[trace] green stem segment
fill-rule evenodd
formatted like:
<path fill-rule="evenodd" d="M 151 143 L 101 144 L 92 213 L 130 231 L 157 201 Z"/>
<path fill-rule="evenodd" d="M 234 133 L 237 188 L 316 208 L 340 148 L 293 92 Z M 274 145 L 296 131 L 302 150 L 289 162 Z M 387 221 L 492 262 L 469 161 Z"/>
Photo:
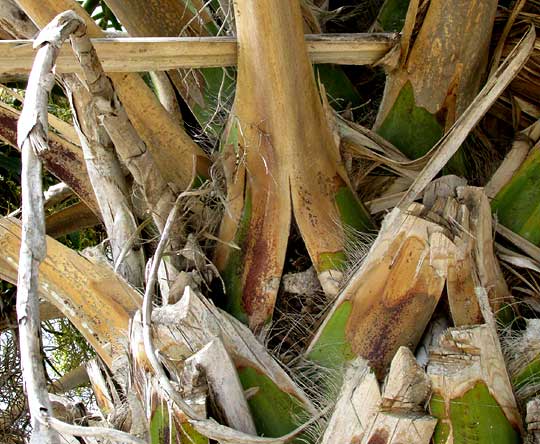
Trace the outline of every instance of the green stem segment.
<path fill-rule="evenodd" d="M 464 111 L 479 91 L 483 79 L 497 6 L 497 0 L 487 0 L 480 2 L 457 0 L 450 9 L 447 2 L 442 0 L 431 0 L 421 18 L 421 23 L 414 23 L 419 17 L 406 17 L 409 0 L 387 0 L 378 19 L 384 31 L 392 30 L 408 20 L 415 25 L 415 33 L 412 37 L 409 25 L 404 32 L 404 45 L 402 56 L 396 67 L 389 71 L 384 95 L 375 126 L 377 131 L 413 160 L 426 154 Z M 466 155 L 463 148 L 448 163 L 447 170 L 466 177 L 468 171 Z M 414 8 L 410 8 L 409 14 L 415 13 Z"/>
<path fill-rule="evenodd" d="M 188 421 L 180 422 L 170 413 L 166 402 L 162 401 L 152 413 L 150 420 L 150 444 L 176 443 L 179 444 L 209 444 L 209 439 L 203 436 L 192 427 Z M 171 425 L 171 418 L 173 424 Z"/>
<path fill-rule="evenodd" d="M 509 182 L 501 190 L 496 196 L 492 202 L 492 209 L 500 223 L 531 242 L 540 247 L 540 148 L 533 149 L 525 161 Z"/>
<path fill-rule="evenodd" d="M 377 18 L 377 24 L 384 32 L 400 32 L 403 28 L 405 21 L 406 15 L 410 0 L 386 0 L 381 8 L 381 9 Z"/>
<path fill-rule="evenodd" d="M 518 444 L 522 442 L 519 433 L 509 422 L 500 406 L 490 393 L 488 388 L 484 382 L 479 381 L 469 390 L 464 393 L 462 397 L 457 397 L 448 401 L 443 399 L 440 395 L 433 395 L 430 404 L 431 414 L 439 419 L 433 438 L 433 444 L 448 444 L 451 429 L 453 433 L 453 444 L 466 444 L 470 443 L 481 444 Z"/>

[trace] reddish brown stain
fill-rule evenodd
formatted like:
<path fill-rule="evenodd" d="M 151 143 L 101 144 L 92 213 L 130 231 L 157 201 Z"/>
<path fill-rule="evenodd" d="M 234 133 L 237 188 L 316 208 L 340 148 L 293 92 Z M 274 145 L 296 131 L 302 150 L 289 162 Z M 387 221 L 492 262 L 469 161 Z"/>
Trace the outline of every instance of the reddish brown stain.
<path fill-rule="evenodd" d="M 260 290 L 260 277 L 264 272 L 267 261 L 269 247 L 265 241 L 263 234 L 263 230 L 264 222 L 262 218 L 258 217 L 252 217 L 245 241 L 246 249 L 246 257 L 249 257 L 250 261 L 248 265 L 248 269 L 245 273 L 245 278 L 243 298 L 243 303 L 246 313 L 250 316 L 260 310 L 263 301 L 258 301 Z"/>
<path fill-rule="evenodd" d="M 276 296 L 276 292 L 269 291 L 267 287 L 268 283 L 281 272 L 285 251 L 278 251 L 279 236 L 273 225 L 282 221 L 272 220 L 265 214 L 280 214 L 269 207 L 276 204 L 267 201 L 267 196 L 262 196 L 266 201 L 257 203 L 254 201 L 261 196 L 253 195 L 254 203 L 252 209 L 252 217 L 250 223 L 250 227 L 245 240 L 245 267 L 244 271 L 243 306 L 250 319 L 250 327 L 256 328 L 266 321 L 272 313 Z"/>
<path fill-rule="evenodd" d="M 429 321 L 438 299 L 436 294 L 430 294 L 431 279 L 423 274 L 416 275 L 416 262 L 421 255 L 420 249 L 411 256 L 412 251 L 400 250 L 400 259 L 392 262 L 393 254 L 387 254 L 396 248 L 396 244 L 401 246 L 401 240 L 392 244 L 385 255 L 385 261 L 375 265 L 363 275 L 364 280 L 383 283 L 372 286 L 361 286 L 353 294 L 353 309 L 347 324 L 347 337 L 355 353 L 368 359 L 378 378 L 382 377 L 394 354 L 401 345 L 413 347 L 417 344 L 424 329 L 420 327 Z M 415 281 L 406 284 L 395 286 L 396 276 L 404 276 Z"/>
<path fill-rule="evenodd" d="M 86 173 L 86 167 L 83 159 L 82 152 L 78 153 L 69 149 L 70 145 L 65 146 L 59 141 L 51 137 L 48 143 L 50 149 L 41 156 L 46 169 L 59 179 L 67 184 L 94 210 L 98 209 L 89 181 L 81 180 L 80 176 L 81 172 Z M 0 136 L 13 146 L 17 147 L 17 121 L 18 117 L 16 114 L 6 110 L 0 110 Z"/>
<path fill-rule="evenodd" d="M 0 134 L 10 141 L 10 143 L 16 144 L 16 140 L 17 118 L 15 117 L 11 117 L 1 113 L 0 116 Z"/>
<path fill-rule="evenodd" d="M 387 317 L 387 322 L 382 323 L 378 326 L 381 327 L 380 334 L 373 337 L 372 346 L 370 350 L 368 350 L 365 357 L 370 361 L 370 363 L 380 371 L 383 370 L 385 359 L 394 347 L 393 341 L 388 340 L 393 337 L 393 329 L 398 322 L 403 309 L 412 301 L 408 300 L 404 300 L 394 307 L 388 309 L 386 313 Z"/>
<path fill-rule="evenodd" d="M 387 430 L 381 429 L 377 429 L 370 438 L 368 442 L 368 444 L 387 444 L 388 442 L 389 435 Z"/>

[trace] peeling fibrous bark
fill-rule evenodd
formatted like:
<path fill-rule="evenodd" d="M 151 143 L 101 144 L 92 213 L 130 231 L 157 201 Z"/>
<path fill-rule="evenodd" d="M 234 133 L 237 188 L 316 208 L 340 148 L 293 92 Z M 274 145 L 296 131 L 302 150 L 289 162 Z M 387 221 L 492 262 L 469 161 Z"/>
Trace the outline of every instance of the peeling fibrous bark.
<path fill-rule="evenodd" d="M 17 284 L 17 313 L 19 329 L 21 364 L 30 414 L 32 431 L 30 442 L 51 444 L 60 443 L 59 432 L 74 435 L 81 433 L 89 433 L 98 434 L 98 430 L 75 431 L 80 428 L 55 419 L 54 413 L 46 387 L 44 369 L 41 365 L 41 353 L 39 340 L 40 326 L 38 291 L 39 287 L 38 270 L 41 262 L 46 258 L 47 252 L 46 245 L 44 207 L 41 171 L 41 163 L 36 153 L 47 150 L 47 113 L 48 95 L 54 83 L 53 66 L 61 44 L 76 28 L 78 24 L 59 17 L 40 33 L 34 44 L 40 48 L 36 57 L 35 66 L 30 75 L 24 106 L 18 126 L 18 142 L 22 152 L 22 232 Z M 122 436 L 120 432 L 103 430 L 102 435 Z M 126 435 L 125 440 L 132 442 L 141 442 Z"/>
<path fill-rule="evenodd" d="M 52 28 L 58 35 L 59 40 L 46 41 L 51 30 L 45 30 L 37 40 L 36 46 L 42 46 L 37 54 L 35 64 L 30 76 L 25 103 L 18 125 L 18 144 L 22 152 L 21 192 L 22 196 L 22 233 L 17 285 L 17 313 L 19 329 L 21 365 L 30 414 L 32 431 L 30 443 L 60 443 L 59 434 L 47 423 L 52 414 L 52 407 L 47 393 L 44 370 L 40 367 L 41 353 L 39 341 L 40 327 L 38 289 L 38 268 L 46 255 L 44 210 L 41 171 L 42 165 L 36 153 L 47 150 L 47 135 L 48 131 L 47 116 L 48 93 L 55 82 L 52 73 L 55 58 L 62 40 L 66 38 L 74 27 L 67 27 Z"/>
<path fill-rule="evenodd" d="M 190 423 L 198 433 L 223 443 L 274 444 L 289 442 L 320 415 L 287 433 L 290 425 L 281 423 L 285 411 L 287 415 L 300 414 L 302 419 L 316 412 L 308 399 L 247 328 L 237 320 L 216 308 L 203 297 L 196 294 L 188 287 L 179 303 L 154 310 L 152 318 L 152 335 L 162 363 L 174 380 L 181 381 L 178 392 L 193 413 L 189 413 L 173 399 L 174 413 L 180 422 Z M 253 430 L 245 418 L 238 422 L 238 416 L 235 420 L 237 430 L 219 424 L 212 419 L 206 421 L 203 414 L 194 408 L 193 402 L 182 393 L 186 377 L 199 368 L 201 377 L 207 381 L 210 392 L 223 393 L 233 390 L 236 394 L 224 403 L 228 404 L 236 397 L 245 397 L 236 383 L 223 387 L 216 387 L 218 380 L 239 377 L 243 390 L 256 388 L 256 393 L 247 400 L 258 432 L 272 433 L 279 437 L 274 438 L 258 437 L 249 432 L 242 431 L 243 427 Z M 138 390 L 142 395 L 148 383 L 143 375 L 154 372 L 148 356 L 140 316 L 135 316 L 131 326 L 130 347 L 139 386 Z M 208 361 L 207 349 L 215 347 L 216 338 L 224 342 L 220 353 L 227 352 L 239 376 L 231 374 L 229 370 L 216 372 L 213 362 Z M 161 388 L 157 396 L 171 399 Z M 241 408 L 237 404 L 235 411 L 245 411 L 245 407 Z M 227 415 L 234 415 L 234 410 L 227 409 Z M 288 421 L 296 425 L 289 416 Z"/>
<path fill-rule="evenodd" d="M 162 232 L 168 215 L 175 200 L 175 189 L 169 185 L 161 175 L 153 157 L 131 123 L 115 92 L 112 82 L 106 77 L 95 50 L 84 29 L 80 28 L 79 32 L 71 37 L 71 43 L 83 70 L 86 84 L 93 98 L 94 111 L 99 121 L 104 127 L 115 146 L 116 153 L 132 174 L 137 184 L 141 186 L 149 214 L 153 219 L 158 229 Z M 177 223 L 170 240 L 173 249 L 178 249 L 183 235 L 183 226 Z M 126 260 L 130 261 L 130 256 L 135 254 L 136 249 L 140 257 L 142 251 L 135 241 L 131 252 L 127 255 Z M 133 237 L 135 230 L 126 230 L 127 239 L 119 244 L 123 245 Z M 170 279 L 174 280 L 176 274 L 170 271 Z M 193 166 L 197 160 L 193 157 Z M 123 199 L 129 199 L 125 194 Z M 111 208 L 121 207 L 117 205 Z"/>
<path fill-rule="evenodd" d="M 71 37 L 71 43 L 83 70 L 86 84 L 93 97 L 96 113 L 112 140 L 119 157 L 128 168 L 136 181 L 142 188 L 149 207 L 148 211 L 155 217 L 158 228 L 161 232 L 175 199 L 173 191 L 160 174 L 152 155 L 147 149 L 146 145 L 136 132 L 119 100 L 112 83 L 106 76 L 100 63 L 94 48 L 85 31 L 82 31 Z"/>
<path fill-rule="evenodd" d="M 98 202 L 113 254 L 114 261 L 118 258 L 122 249 L 136 231 L 137 227 L 129 198 L 129 189 L 119 161 L 117 157 L 111 140 L 100 124 L 94 105 L 93 97 L 76 77 L 72 75 L 63 77 L 63 82 L 73 110 L 75 126 L 80 138 L 89 177 Z M 144 279 L 144 258 L 143 253 L 139 245 L 134 245 L 122 264 L 118 267 L 120 274 L 136 287 L 142 287 Z M 85 24 L 72 12 L 66 19 L 76 21 L 77 29 Z"/>

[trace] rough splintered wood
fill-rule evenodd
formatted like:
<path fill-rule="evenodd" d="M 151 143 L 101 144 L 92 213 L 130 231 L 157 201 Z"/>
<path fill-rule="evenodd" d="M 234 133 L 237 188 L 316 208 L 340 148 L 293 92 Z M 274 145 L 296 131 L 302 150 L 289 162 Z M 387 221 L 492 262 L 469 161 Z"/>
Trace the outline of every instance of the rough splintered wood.
<path fill-rule="evenodd" d="M 321 444 L 344 443 L 373 444 L 400 444 L 405 443 L 426 444 L 430 442 L 437 420 L 425 414 L 423 406 L 430 394 L 430 385 L 428 377 L 415 361 L 414 357 L 408 348 L 401 346 L 393 360 L 387 382 L 382 396 L 375 376 L 364 359 L 358 358 L 349 364 L 345 372 L 344 381 L 333 413 L 330 419 Z"/>
<path fill-rule="evenodd" d="M 421 444 L 430 444 L 431 440 L 437 421 L 430 416 L 411 413 L 403 413 L 381 412 L 376 416 L 371 429 L 361 444 L 371 444 L 375 443 L 394 444 L 410 443 Z"/>
<path fill-rule="evenodd" d="M 235 66 L 237 59 L 237 42 L 235 37 L 149 37 L 147 38 L 96 38 L 92 39 L 100 60 L 106 72 L 129 72 L 162 71 L 181 68 L 197 68 Z M 400 41 L 396 34 L 336 34 L 334 35 L 306 35 L 306 42 L 311 61 L 315 64 L 325 63 L 351 65 L 368 65 L 376 63 L 392 48 Z M 0 72 L 7 74 L 20 74 L 29 72 L 35 55 L 31 40 L 0 41 L 0 57 L 2 61 Z M 57 63 L 58 73 L 82 73 L 81 67 L 67 45 L 62 48 Z"/>
<path fill-rule="evenodd" d="M 379 411 L 374 418 L 367 434 L 362 444 L 371 444 L 375 443 L 396 444 L 406 443 L 429 444 L 438 420 L 424 413 L 424 406 L 431 393 L 429 380 L 423 369 L 419 367 L 410 349 L 401 346 L 392 361 L 386 384 L 383 393 Z"/>
<path fill-rule="evenodd" d="M 184 412 L 179 409 L 176 405 L 169 402 L 163 395 L 162 389 L 156 378 L 146 376 L 147 381 L 145 384 L 144 391 L 140 393 L 140 398 L 144 400 L 146 409 L 146 417 L 149 418 L 149 433 L 153 442 L 160 443 L 177 442 L 186 443 L 208 444 L 210 440 L 197 432 L 191 425 Z M 202 379 L 197 372 L 191 381 L 184 380 L 178 390 L 191 408 L 201 417 L 205 418 L 207 414 L 206 397 L 207 399 L 207 387 L 204 385 L 198 385 Z M 193 383 L 196 385 L 189 385 Z"/>
<path fill-rule="evenodd" d="M 298 434 L 298 423 L 316 414 L 316 410 L 304 393 L 292 380 L 244 324 L 213 306 L 210 302 L 187 287 L 183 297 L 178 303 L 154 310 L 152 320 L 153 335 L 155 347 L 160 350 L 160 356 L 166 356 L 173 362 L 182 361 L 195 353 L 215 338 L 221 339 L 234 364 L 244 390 L 253 389 L 257 392 L 247 399 L 258 434 L 281 437 L 271 441 L 281 442 Z M 252 442 L 257 439 L 267 442 L 271 438 L 256 438 L 249 434 L 237 431 L 231 435 L 231 429 L 216 429 L 214 425 L 207 422 L 196 421 L 191 423 L 205 435 L 216 439 L 223 433 L 228 442 Z M 144 364 L 143 348 L 139 345 L 133 353 L 140 356 L 139 361 L 149 368 L 148 364 Z"/>
<path fill-rule="evenodd" d="M 208 443 L 208 439 L 200 435 L 189 423 L 188 413 L 181 409 L 166 390 L 152 367 L 144 346 L 144 333 L 141 313 L 137 311 L 130 326 L 131 369 L 130 385 L 144 405 L 145 411 L 144 416 L 149 419 L 148 424 L 148 431 L 152 442 Z M 204 370 L 196 365 L 184 365 L 184 359 L 177 360 L 174 356 L 160 354 L 161 360 L 166 366 L 170 374 L 174 376 L 175 383 L 169 382 L 171 387 L 182 400 L 183 404 L 190 410 L 190 414 L 202 418 L 207 418 L 207 404 L 208 388 L 204 375 Z"/>
<path fill-rule="evenodd" d="M 423 410 L 423 404 L 428 398 L 431 392 L 431 384 L 429 379 L 424 370 L 420 367 L 410 349 L 406 347 L 400 347 L 393 359 L 384 389 L 382 404 L 383 410 L 397 410 L 404 409 L 413 412 Z"/>
<path fill-rule="evenodd" d="M 431 207 L 430 213 L 425 216 L 439 222 L 447 227 L 455 245 L 455 247 L 450 256 L 447 281 L 447 291 L 451 314 L 455 326 L 480 324 L 485 322 L 475 293 L 477 281 L 488 290 L 488 296 L 492 310 L 498 314 L 505 301 L 510 301 L 510 295 L 493 249 L 492 220 L 488 199 L 482 188 L 463 186 L 467 182 L 454 176 L 444 176 L 430 183 L 424 194 L 424 205 Z"/>
<path fill-rule="evenodd" d="M 446 285 L 451 315 L 455 326 L 481 324 L 484 320 L 474 290 L 476 284 L 474 278 L 477 272 L 477 258 L 481 268 L 486 268 L 480 261 L 485 260 L 484 249 L 492 247 L 491 243 L 487 242 L 483 231 L 484 225 L 480 224 L 478 218 L 479 209 L 477 208 L 481 202 L 481 192 L 475 194 L 471 191 L 462 192 L 469 197 L 466 203 L 463 199 L 457 199 L 457 188 L 467 183 L 463 180 L 456 180 L 456 176 L 445 176 L 432 182 L 428 187 L 424 195 L 424 203 L 430 205 L 435 213 L 450 223 L 450 228 L 454 236 L 455 248 L 450 258 L 447 281 Z M 486 223 L 490 226 L 491 216 L 488 205 L 486 217 Z M 464 191 L 469 187 L 463 187 Z M 474 218 L 470 213 L 474 213 Z"/>
<path fill-rule="evenodd" d="M 326 427 L 321 444 L 346 443 L 361 443 L 367 428 L 378 410 L 381 399 L 379 387 L 376 377 L 369 367 L 367 362 L 362 358 L 357 358 L 348 365 L 344 375 L 343 381 L 333 413 Z"/>
<path fill-rule="evenodd" d="M 511 301 L 511 296 L 497 259 L 494 252 L 493 241 L 493 234 L 491 210 L 488 199 L 482 188 L 474 187 L 460 187 L 456 189 L 458 201 L 464 204 L 469 209 L 470 225 L 471 232 L 467 235 L 474 237 L 474 258 L 477 271 L 481 286 L 486 289 L 490 305 L 493 312 L 498 316 L 500 309 L 505 302 Z M 464 237 L 468 234 L 464 232 Z"/>
<path fill-rule="evenodd" d="M 460 205 L 457 214 L 453 215 L 456 222 L 461 232 L 455 237 L 454 242 L 456 246 L 455 251 L 450 260 L 446 287 L 451 315 L 455 326 L 479 324 L 483 322 L 482 314 L 474 292 L 475 283 L 471 272 L 474 268 L 475 264 L 474 257 L 475 240 L 474 233 L 471 233 L 469 210 L 465 205 Z"/>
<path fill-rule="evenodd" d="M 309 408 L 312 413 L 316 411 L 303 392 L 291 379 L 279 364 L 271 356 L 246 326 L 231 316 L 217 308 L 205 298 L 198 295 L 190 288 L 186 287 L 183 297 L 178 303 L 153 310 L 152 321 L 156 349 L 173 359 L 185 359 L 203 347 L 215 338 L 220 338 L 233 361 L 237 367 L 249 367 L 266 376 L 285 392 L 292 395 Z"/>
<path fill-rule="evenodd" d="M 181 126 L 184 122 L 183 118 L 178 100 L 176 96 L 176 91 L 173 84 L 169 78 L 166 72 L 158 71 L 151 71 L 149 75 L 156 92 L 156 94 L 160 102 L 167 111 Z"/>
<path fill-rule="evenodd" d="M 406 213 L 396 208 L 385 218 L 378 237 L 365 260 L 339 296 L 311 344 L 307 353 L 308 358 L 325 366 L 337 367 L 356 356 L 361 356 L 367 359 L 378 376 L 382 376 L 398 348 L 403 345 L 415 348 L 439 300 L 446 279 L 448 262 L 454 246 L 444 233 L 445 228 L 417 217 L 424 209 L 423 205 L 413 204 Z"/>
<path fill-rule="evenodd" d="M 515 401 L 495 327 L 484 324 L 472 327 L 451 328 L 443 334 L 437 348 L 433 349 L 427 371 L 432 383 L 433 396 L 430 403 L 431 413 L 439 419 L 434 441 L 437 444 L 449 444 L 469 441 L 486 443 L 495 441 L 502 444 L 520 442 L 520 433 L 522 429 L 521 417 Z"/>
<path fill-rule="evenodd" d="M 94 263 L 51 238 L 47 238 L 47 256 L 40 267 L 40 296 L 55 305 L 61 312 L 65 314 L 96 350 L 102 359 L 110 366 L 112 351 L 122 348 L 122 341 L 126 336 L 129 319 L 132 313 L 141 306 L 142 296 L 115 274 L 109 266 L 102 263 Z M 14 219 L 4 218 L 0 220 L 0 277 L 14 284 L 16 283 L 21 233 L 20 223 Z"/>
<path fill-rule="evenodd" d="M 235 367 L 220 338 L 216 338 L 184 362 L 184 369 L 194 367 L 202 370 L 207 382 L 211 401 L 214 407 L 214 412 L 219 411 L 218 417 L 222 418 L 225 424 L 232 428 L 255 436 L 257 432 Z"/>

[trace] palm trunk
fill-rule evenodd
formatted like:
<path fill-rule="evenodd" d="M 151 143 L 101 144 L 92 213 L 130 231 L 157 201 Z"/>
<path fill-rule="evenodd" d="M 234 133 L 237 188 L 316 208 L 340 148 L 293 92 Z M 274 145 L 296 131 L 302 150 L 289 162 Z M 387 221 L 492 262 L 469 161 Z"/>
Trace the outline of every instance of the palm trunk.
<path fill-rule="evenodd" d="M 87 175 L 70 127 L 59 130 L 67 136 L 51 147 L 51 167 L 82 196 L 98 191 L 98 200 L 86 199 L 106 222 L 110 236 L 117 218 L 131 220 L 130 235 L 122 239 L 122 256 L 141 232 L 133 225 L 135 212 L 126 196 L 139 189 L 162 238 L 148 267 L 144 298 L 134 287 L 144 279 L 113 271 L 106 258 L 88 251 L 83 256 L 43 235 L 44 218 L 31 225 L 33 214 L 42 214 L 41 179 L 38 169 L 27 169 L 28 161 L 39 164 L 26 136 L 47 126 L 45 89 L 36 86 L 42 104 L 39 125 L 21 126 L 25 147 L 24 232 L 13 218 L 0 218 L 0 277 L 14 283 L 19 275 L 21 303 L 18 310 L 32 413 L 37 419 L 50 405 L 43 382 L 36 379 L 39 358 L 37 313 L 51 304 L 71 321 L 96 350 L 108 369 L 94 362 L 59 380 L 51 389 L 60 390 L 89 378 L 108 427 L 92 428 L 60 423 L 50 415 L 50 426 L 74 436 L 96 435 L 88 443 L 104 439 L 137 443 L 272 444 L 311 442 L 454 444 L 465 442 L 514 444 L 520 442 L 524 429 L 511 382 L 520 401 L 528 401 L 528 437 L 538 434 L 540 418 L 535 392 L 540 364 L 536 327 L 532 321 L 511 346 L 515 354 L 507 372 L 493 313 L 502 321 L 506 304 L 513 301 L 494 253 L 490 204 L 484 192 L 453 176 L 432 181 L 472 127 L 520 69 L 533 46 L 534 32 L 530 31 L 523 49 L 497 74 L 465 113 L 430 159 L 411 162 L 381 137 L 341 121 L 340 137 L 371 161 L 415 181 L 396 208 L 388 214 L 370 251 L 342 288 L 346 250 L 357 232 L 372 229 L 371 219 L 354 192 L 344 166 L 323 85 L 317 86 L 304 35 L 306 22 L 315 23 L 309 8 L 288 0 L 234 0 L 238 47 L 238 88 L 223 140 L 222 157 L 227 184 L 227 203 L 213 262 L 205 258 L 213 243 L 197 247 L 197 236 L 215 240 L 211 228 L 174 223 L 185 196 L 206 191 L 182 191 L 193 183 L 193 158 L 198 159 L 198 175 L 208 175 L 207 158 L 135 73 L 112 73 L 107 79 L 90 41 L 79 32 L 73 40 L 89 92 L 75 95 L 84 151 L 101 159 Z M 462 1 L 445 11 L 440 0 L 412 1 L 402 40 L 401 59 L 395 49 L 384 61 L 390 67 L 393 56 L 400 59 L 391 71 L 379 117 L 379 132 L 400 145 L 413 158 L 431 147 L 469 104 L 481 83 L 485 58 L 494 15 L 494 1 L 466 3 Z M 260 341 L 270 326 L 281 280 L 293 219 L 327 298 L 333 304 L 316 325 L 318 330 L 289 352 L 291 369 L 307 364 L 318 393 L 308 392 Z M 133 15 L 122 1 L 107 0 L 134 34 L 170 34 L 186 24 L 192 34 L 212 33 L 212 17 L 203 12 L 217 7 L 198 1 L 133 2 Z M 154 307 L 157 270 L 169 245 L 190 262 L 173 289 Z M 488 189 L 498 206 L 505 172 L 511 169 L 519 183 L 527 163 L 518 166 L 537 131 L 533 125 L 526 146 L 518 145 Z M 48 227 L 58 235 L 78 224 L 97 222 L 82 203 L 50 215 Z M 18 0 L 40 27 L 62 7 L 80 8 L 71 0 Z M 217 267 L 222 271 L 227 291 L 219 309 L 203 293 L 221 296 L 211 281 Z M 214 210 L 215 189 L 197 202 L 193 215 Z M 34 420 L 35 439 L 53 443 L 55 436 Z M 420 341 L 425 349 L 437 343 L 428 356 L 412 355 Z M 319 315 L 306 295 L 302 315 Z M 110 168 L 115 172 L 111 188 L 100 186 Z M 56 398 L 58 409 L 68 419 L 71 407 Z M 28 235 L 34 235 L 36 247 L 25 242 L 20 260 L 17 251 Z M 72 74 L 64 76 L 74 89 L 82 86 Z M 325 430 L 308 426 L 322 417 Z M 89 21 L 90 36 L 103 34 Z M 16 115 L 7 110 L 5 122 L 13 123 Z M 14 138 L 9 130 L 1 129 L 2 138 Z M 331 387 L 342 385 L 336 401 Z M 75 178 L 61 168 L 71 164 Z M 181 250 L 184 233 L 189 233 L 188 244 Z M 70 163 L 62 163 L 66 148 Z M 60 17 L 78 18 L 70 11 Z M 413 26 L 425 12 L 421 26 Z M 412 202 L 422 194 L 423 204 Z"/>

